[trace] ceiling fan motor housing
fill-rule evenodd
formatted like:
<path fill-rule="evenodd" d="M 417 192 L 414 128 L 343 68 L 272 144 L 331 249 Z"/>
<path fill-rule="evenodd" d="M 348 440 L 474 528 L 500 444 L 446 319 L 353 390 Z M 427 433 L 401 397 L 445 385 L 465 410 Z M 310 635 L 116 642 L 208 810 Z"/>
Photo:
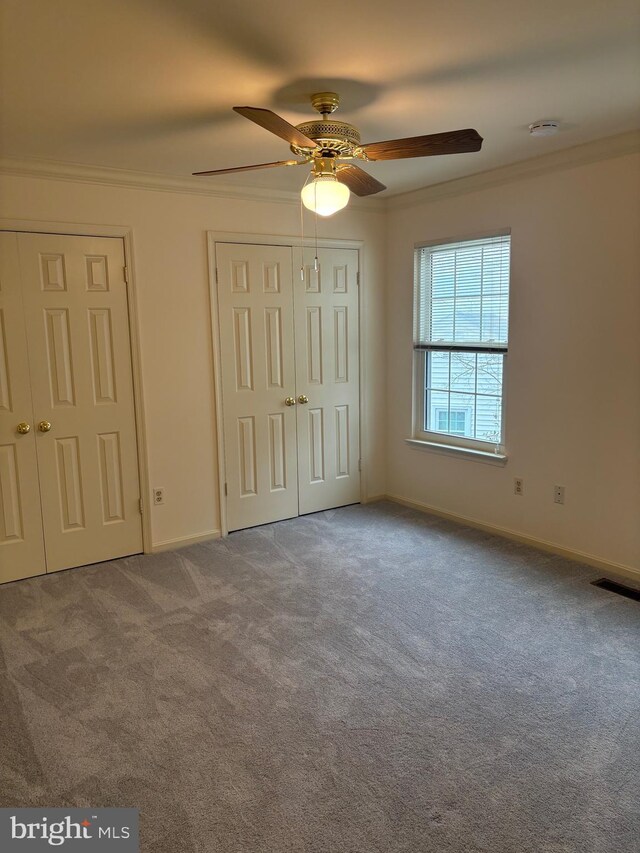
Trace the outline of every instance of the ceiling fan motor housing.
<path fill-rule="evenodd" d="M 319 149 L 312 149 L 291 145 L 291 149 L 295 154 L 303 156 L 313 155 L 314 156 L 323 155 L 327 152 L 331 152 L 336 156 L 352 157 L 361 143 L 360 134 L 356 128 L 347 123 L 330 119 L 306 122 L 296 126 L 298 130 L 316 143 Z"/>

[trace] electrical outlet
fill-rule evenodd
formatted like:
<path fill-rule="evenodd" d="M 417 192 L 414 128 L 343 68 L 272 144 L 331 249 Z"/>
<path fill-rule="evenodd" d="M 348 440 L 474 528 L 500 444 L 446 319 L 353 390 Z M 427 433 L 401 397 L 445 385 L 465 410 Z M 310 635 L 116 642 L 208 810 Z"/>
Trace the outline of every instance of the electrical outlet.
<path fill-rule="evenodd" d="M 561 485 L 554 485 L 554 502 L 558 504 L 565 504 L 565 487 Z"/>
<path fill-rule="evenodd" d="M 523 478 L 514 478 L 514 494 L 522 496 L 524 492 Z"/>
<path fill-rule="evenodd" d="M 164 504 L 164 488 L 160 487 L 153 489 L 153 501 L 154 505 L 159 505 Z"/>

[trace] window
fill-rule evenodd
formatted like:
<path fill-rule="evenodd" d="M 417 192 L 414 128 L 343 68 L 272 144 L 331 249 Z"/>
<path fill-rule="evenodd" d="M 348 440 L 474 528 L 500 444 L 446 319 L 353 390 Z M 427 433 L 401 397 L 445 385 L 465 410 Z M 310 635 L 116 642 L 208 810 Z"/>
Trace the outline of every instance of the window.
<path fill-rule="evenodd" d="M 416 284 L 414 348 L 416 381 L 414 438 L 492 452 L 504 452 L 503 401 L 503 375 L 508 346 L 508 319 L 510 240 L 508 234 L 481 239 L 419 247 L 415 255 L 415 272 Z"/>
<path fill-rule="evenodd" d="M 450 433 L 454 435 L 464 436 L 466 433 L 467 411 L 440 409 L 436 409 L 437 421 L 437 430 L 440 432 Z"/>

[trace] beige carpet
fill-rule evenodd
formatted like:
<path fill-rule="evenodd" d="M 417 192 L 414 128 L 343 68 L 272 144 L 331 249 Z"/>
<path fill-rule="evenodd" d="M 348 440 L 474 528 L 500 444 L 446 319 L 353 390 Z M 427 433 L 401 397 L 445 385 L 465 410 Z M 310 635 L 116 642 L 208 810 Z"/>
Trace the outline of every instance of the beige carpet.
<path fill-rule="evenodd" d="M 141 811 L 142 850 L 167 853 L 401 853 L 637 853 L 639 840 L 640 604 L 589 585 L 597 571 L 388 503 L 332 511 L 231 535 L 229 539 L 156 556 L 131 558 L 0 587 L 0 806 L 138 806 Z"/>

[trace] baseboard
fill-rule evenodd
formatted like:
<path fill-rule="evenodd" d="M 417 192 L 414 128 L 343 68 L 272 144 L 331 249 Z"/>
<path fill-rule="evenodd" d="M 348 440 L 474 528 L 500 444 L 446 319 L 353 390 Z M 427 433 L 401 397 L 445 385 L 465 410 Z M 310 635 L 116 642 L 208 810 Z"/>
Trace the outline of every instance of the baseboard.
<path fill-rule="evenodd" d="M 379 502 L 388 499 L 388 496 L 385 494 L 380 494 L 378 495 L 368 496 L 360 501 L 363 505 L 368 504 Z"/>
<path fill-rule="evenodd" d="M 640 570 L 626 565 L 605 560 L 586 553 L 566 548 L 557 544 L 472 518 L 442 510 L 431 505 L 407 499 L 397 495 L 386 494 L 386 499 L 422 512 L 440 517 L 469 526 L 551 553 L 592 566 L 601 570 L 606 573 L 622 576 L 640 582 Z"/>
<path fill-rule="evenodd" d="M 173 550 L 195 544 L 221 538 L 221 531 L 216 529 L 192 536 L 179 537 L 154 543 L 151 549 L 151 553 L 155 553 Z"/>

